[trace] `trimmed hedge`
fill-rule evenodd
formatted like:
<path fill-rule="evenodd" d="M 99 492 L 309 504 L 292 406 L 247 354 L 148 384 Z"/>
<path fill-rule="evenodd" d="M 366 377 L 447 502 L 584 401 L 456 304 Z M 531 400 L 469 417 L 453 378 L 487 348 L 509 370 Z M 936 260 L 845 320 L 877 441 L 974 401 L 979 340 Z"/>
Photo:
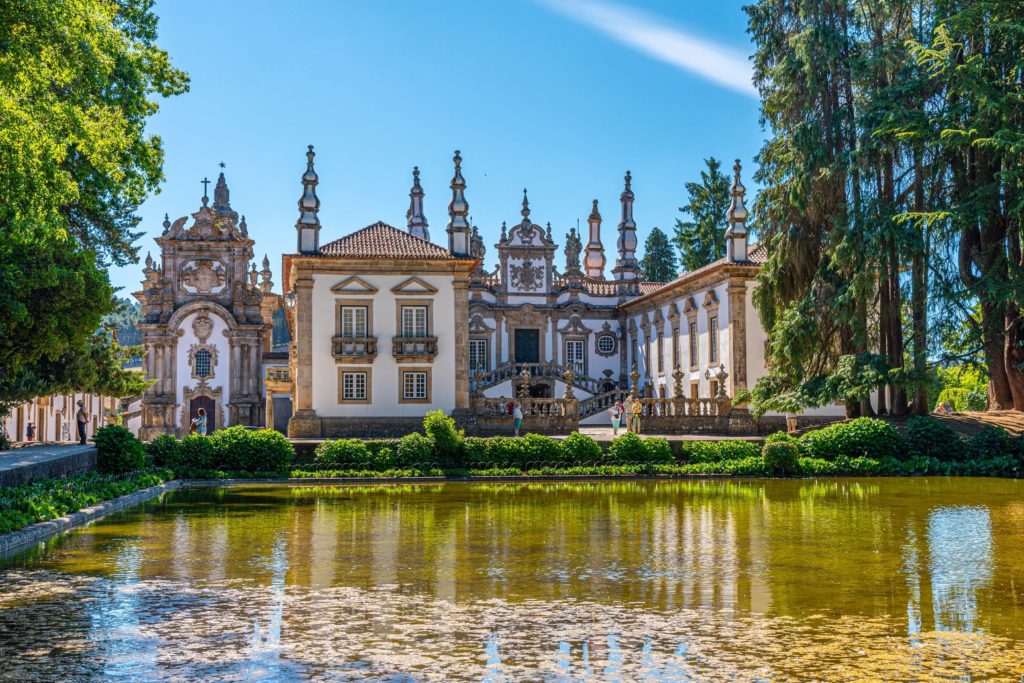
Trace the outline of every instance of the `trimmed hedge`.
<path fill-rule="evenodd" d="M 720 440 L 718 441 L 685 441 L 682 446 L 684 461 L 690 463 L 715 462 L 731 460 L 741 460 L 760 456 L 760 445 L 754 442 L 739 440 Z"/>
<path fill-rule="evenodd" d="M 886 421 L 870 418 L 859 418 L 846 422 L 834 424 L 806 434 L 799 438 L 809 457 L 827 460 L 834 460 L 840 457 L 854 458 L 859 457 L 878 458 L 906 456 L 907 450 L 896 428 Z"/>
<path fill-rule="evenodd" d="M 210 436 L 190 434 L 178 440 L 168 435 L 162 435 L 152 440 L 147 446 L 148 455 L 154 465 L 180 471 L 198 471 L 209 470 L 286 473 L 291 469 L 295 455 L 294 447 L 281 433 L 269 429 L 251 430 L 239 425 L 216 431 Z"/>
<path fill-rule="evenodd" d="M 765 443 L 762 450 L 762 457 L 765 470 L 770 473 L 783 475 L 796 473 L 799 469 L 800 450 L 794 441 L 777 440 L 777 441 Z"/>

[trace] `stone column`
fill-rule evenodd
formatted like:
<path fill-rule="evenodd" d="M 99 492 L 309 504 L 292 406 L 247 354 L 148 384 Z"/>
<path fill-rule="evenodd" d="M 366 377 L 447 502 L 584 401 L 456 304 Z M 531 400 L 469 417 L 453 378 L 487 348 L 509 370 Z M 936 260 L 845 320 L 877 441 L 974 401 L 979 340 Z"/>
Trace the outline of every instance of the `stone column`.
<path fill-rule="evenodd" d="M 268 390 L 265 393 L 265 428 L 272 429 L 274 428 L 274 421 L 273 398 L 272 392 Z"/>
<path fill-rule="evenodd" d="M 296 298 L 296 304 L 294 308 L 296 336 L 295 342 L 296 354 L 295 410 L 288 426 L 288 436 L 293 437 L 319 437 L 321 433 L 321 425 L 312 406 L 312 365 L 313 359 L 312 326 L 313 280 L 311 276 L 305 275 L 296 280 L 293 290 Z"/>
<path fill-rule="evenodd" d="M 455 355 L 455 409 L 465 409 L 469 407 L 468 346 L 469 339 L 468 294 L 468 280 L 463 276 L 456 276 L 454 283 Z"/>
<path fill-rule="evenodd" d="M 737 278 L 732 278 L 729 283 L 728 294 L 730 337 L 731 348 L 730 355 L 731 376 L 732 382 L 730 394 L 734 397 L 738 388 L 746 388 L 747 382 L 746 314 L 746 285 L 743 279 Z"/>

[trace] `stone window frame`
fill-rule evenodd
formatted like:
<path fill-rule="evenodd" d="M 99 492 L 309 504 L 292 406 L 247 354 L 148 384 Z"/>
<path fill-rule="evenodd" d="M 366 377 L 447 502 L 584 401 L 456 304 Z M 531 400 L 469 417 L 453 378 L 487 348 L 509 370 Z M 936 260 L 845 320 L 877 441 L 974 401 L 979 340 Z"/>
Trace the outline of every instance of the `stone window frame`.
<path fill-rule="evenodd" d="M 700 398 L 700 384 L 699 380 L 691 380 L 690 385 L 690 398 L 693 400 Z"/>
<path fill-rule="evenodd" d="M 434 299 L 431 297 L 426 297 L 414 299 L 398 298 L 395 299 L 396 320 L 396 336 L 401 337 L 405 337 L 403 323 L 403 309 L 406 307 L 426 307 L 426 323 L 425 338 L 435 336 L 434 317 Z"/>
<path fill-rule="evenodd" d="M 215 369 L 218 364 L 218 350 L 215 345 L 204 343 L 196 343 L 189 347 L 187 361 L 190 367 L 190 374 L 191 378 L 200 382 L 207 382 L 216 377 L 216 373 Z M 210 373 L 204 377 L 197 374 L 196 361 L 196 356 L 201 351 L 207 351 L 210 355 Z"/>
<path fill-rule="evenodd" d="M 432 400 L 432 368 L 429 366 L 412 366 L 399 368 L 398 377 L 398 385 L 397 389 L 398 403 L 403 404 L 429 404 Z M 405 376 L 410 373 L 426 374 L 426 398 L 405 398 Z"/>
<path fill-rule="evenodd" d="M 467 348 L 467 366 L 472 377 L 478 369 L 472 366 L 472 355 L 470 351 L 474 342 L 483 342 L 484 346 L 484 362 L 483 367 L 479 369 L 485 373 L 490 371 L 492 367 L 491 362 L 491 335 L 482 333 L 470 333 L 469 338 L 469 345 Z"/>
<path fill-rule="evenodd" d="M 720 331 L 718 328 L 719 318 L 719 299 L 717 294 L 714 289 L 709 289 L 705 294 L 703 305 L 708 325 L 708 362 L 709 366 L 720 362 Z"/>
<path fill-rule="evenodd" d="M 373 326 L 373 298 L 356 299 L 352 298 L 335 298 L 335 336 L 343 337 L 342 316 L 342 309 L 346 307 L 362 307 L 366 308 L 366 338 L 374 337 Z"/>
<path fill-rule="evenodd" d="M 359 367 L 343 366 L 338 368 L 337 382 L 337 400 L 338 404 L 351 405 L 372 403 L 372 366 Z M 365 399 L 344 399 L 344 376 L 347 374 L 365 374 Z"/>
<path fill-rule="evenodd" d="M 695 371 L 699 370 L 700 362 L 700 355 L 698 315 L 699 309 L 693 297 L 686 298 L 683 311 L 687 319 L 688 353 L 689 367 L 690 371 Z"/>
<path fill-rule="evenodd" d="M 595 341 L 595 353 L 604 357 L 610 357 L 616 355 L 618 348 L 618 340 L 615 334 L 608 330 L 602 330 L 601 332 L 597 333 Z M 610 350 L 604 351 L 600 348 L 602 339 L 609 339 L 612 341 Z"/>
<path fill-rule="evenodd" d="M 577 342 L 581 343 L 583 351 L 582 356 L 582 371 L 572 370 L 577 374 L 588 375 L 588 334 L 578 333 L 562 333 L 562 358 L 564 367 L 570 368 L 568 358 L 568 348 L 570 342 Z"/>

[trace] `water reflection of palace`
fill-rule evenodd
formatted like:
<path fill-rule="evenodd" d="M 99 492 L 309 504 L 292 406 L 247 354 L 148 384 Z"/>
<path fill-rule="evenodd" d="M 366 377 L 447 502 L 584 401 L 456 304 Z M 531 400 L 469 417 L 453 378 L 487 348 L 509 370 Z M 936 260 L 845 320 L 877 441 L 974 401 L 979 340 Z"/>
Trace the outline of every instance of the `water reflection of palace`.
<path fill-rule="evenodd" d="M 899 667 L 936 644 L 936 631 L 985 635 L 969 644 L 975 657 L 1006 657 L 986 650 L 1005 640 L 1024 639 L 1024 570 L 1022 482 L 994 480 L 831 480 L 817 481 L 703 481 L 308 487 L 179 492 L 157 507 L 109 519 L 59 541 L 57 551 L 32 561 L 66 575 L 108 576 L 117 589 L 77 608 L 71 624 L 86 624 L 92 642 L 115 638 L 105 653 L 125 657 L 121 640 L 149 634 L 129 649 L 158 663 L 166 647 L 141 614 L 174 614 L 192 639 L 241 639 L 237 657 L 300 657 L 324 647 L 328 653 L 370 651 L 420 662 L 473 661 L 485 675 L 516 677 L 527 666 L 546 666 L 551 674 L 618 671 L 625 677 L 646 671 L 669 677 L 713 661 L 719 668 L 753 662 L 765 666 L 768 679 L 812 665 L 827 652 L 835 663 L 857 648 L 883 658 L 857 657 L 898 677 Z"/>

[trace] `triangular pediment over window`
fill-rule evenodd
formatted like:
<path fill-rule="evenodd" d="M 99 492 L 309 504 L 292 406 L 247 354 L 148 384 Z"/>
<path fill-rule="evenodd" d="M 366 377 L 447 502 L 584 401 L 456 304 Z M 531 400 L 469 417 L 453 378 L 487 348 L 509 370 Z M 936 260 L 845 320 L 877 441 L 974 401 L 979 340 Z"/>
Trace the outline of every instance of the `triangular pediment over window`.
<path fill-rule="evenodd" d="M 331 292 L 338 294 L 361 294 L 370 295 L 375 293 L 379 290 L 358 276 L 351 276 L 332 287 Z"/>
<path fill-rule="evenodd" d="M 438 290 L 428 283 L 418 277 L 413 276 L 391 289 L 393 293 L 405 295 L 429 295 L 436 294 Z"/>

